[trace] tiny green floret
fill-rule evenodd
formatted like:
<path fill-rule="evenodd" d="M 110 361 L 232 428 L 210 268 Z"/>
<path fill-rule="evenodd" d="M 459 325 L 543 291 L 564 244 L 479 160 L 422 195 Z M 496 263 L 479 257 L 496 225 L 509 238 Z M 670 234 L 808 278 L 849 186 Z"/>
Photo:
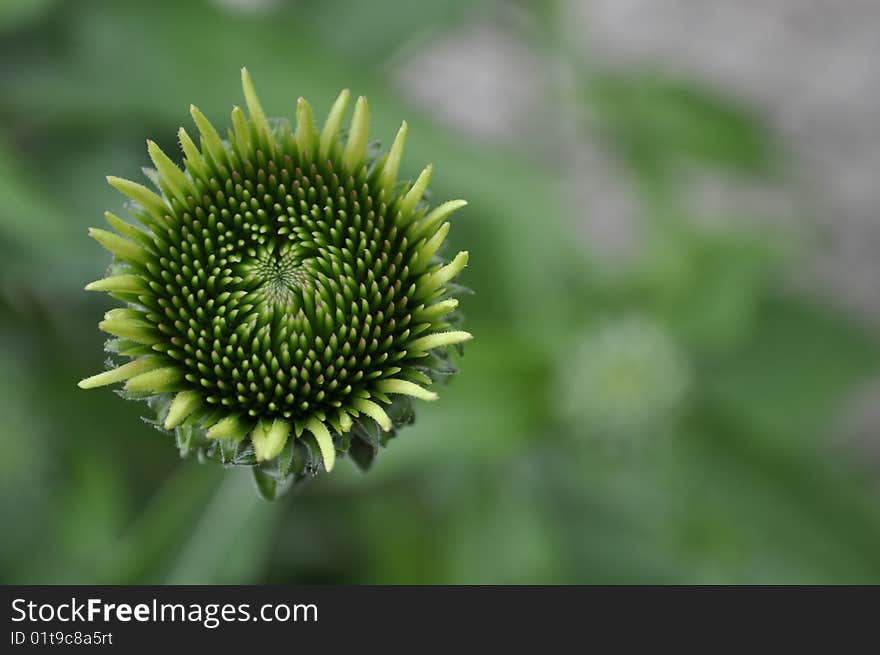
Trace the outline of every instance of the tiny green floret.
<path fill-rule="evenodd" d="M 80 381 L 84 390 L 123 382 L 122 396 L 147 401 L 156 414 L 155 427 L 174 433 L 182 455 L 194 451 L 225 464 L 252 467 L 262 491 L 281 489 L 333 467 L 337 457 L 358 445 L 357 464 L 364 468 L 400 426 L 413 421 L 413 400 L 435 401 L 438 393 L 425 387 L 453 372 L 449 351 L 473 337 L 458 328 L 458 284 L 450 284 L 468 263 L 467 251 L 447 261 L 440 254 L 450 229 L 449 216 L 467 204 L 462 200 L 447 201 L 431 211 L 425 198 L 434 167 L 428 165 L 413 183 L 397 181 L 408 129 L 404 121 L 387 154 L 377 156 L 369 146 L 369 107 L 365 96 L 357 99 L 348 131 L 342 128 L 351 98 L 347 88 L 336 98 L 322 127 L 317 125 L 310 104 L 301 97 L 296 104 L 296 124 L 266 117 L 249 73 L 241 70 L 246 111 L 234 107 L 225 138 L 194 105 L 189 109 L 199 134 L 194 141 L 183 127 L 178 133 L 183 165 L 181 169 L 154 141 L 146 141 L 155 189 L 111 175 L 107 181 L 131 200 L 127 207 L 138 225 L 109 212 L 104 215 L 110 228 L 92 228 L 88 234 L 114 256 L 107 276 L 87 285 L 85 290 L 106 292 L 125 306 L 108 311 L 98 327 L 112 336 L 106 347 L 118 360 L 116 367 Z"/>

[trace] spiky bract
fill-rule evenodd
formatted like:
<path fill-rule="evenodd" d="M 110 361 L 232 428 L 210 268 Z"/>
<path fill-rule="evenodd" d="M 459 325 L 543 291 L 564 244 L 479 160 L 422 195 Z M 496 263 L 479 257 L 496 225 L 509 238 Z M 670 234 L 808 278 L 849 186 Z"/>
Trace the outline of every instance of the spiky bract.
<path fill-rule="evenodd" d="M 109 293 L 126 307 L 110 310 L 98 327 L 114 336 L 107 349 L 129 361 L 79 383 L 84 388 L 124 382 L 127 396 L 147 399 L 157 411 L 159 426 L 175 431 L 182 453 L 194 449 L 228 464 L 257 465 L 262 488 L 333 468 L 336 451 L 349 452 L 364 466 L 397 425 L 413 420 L 409 398 L 432 400 L 437 395 L 424 388 L 450 371 L 446 349 L 471 338 L 469 333 L 454 329 L 457 286 L 450 282 L 467 264 L 466 251 L 446 263 L 437 254 L 449 230 L 448 216 L 467 203 L 456 199 L 429 210 L 423 198 L 433 169 L 429 165 L 413 183 L 398 183 L 397 176 L 408 128 L 404 122 L 387 155 L 368 156 L 368 104 L 363 96 L 357 100 L 347 138 L 341 134 L 350 93 L 342 91 L 320 131 L 307 101 L 299 99 L 295 129 L 285 120 L 267 120 L 246 70 L 241 71 L 248 116 L 236 106 L 225 141 L 197 107 L 190 110 L 200 134 L 199 146 L 182 127 L 179 132 L 185 170 L 181 170 L 154 142 L 147 142 L 156 192 L 134 182 L 110 176 L 108 182 L 132 200 L 127 207 L 141 227 L 107 213 L 112 231 L 94 228 L 89 234 L 116 256 L 108 276 L 85 287 Z"/>

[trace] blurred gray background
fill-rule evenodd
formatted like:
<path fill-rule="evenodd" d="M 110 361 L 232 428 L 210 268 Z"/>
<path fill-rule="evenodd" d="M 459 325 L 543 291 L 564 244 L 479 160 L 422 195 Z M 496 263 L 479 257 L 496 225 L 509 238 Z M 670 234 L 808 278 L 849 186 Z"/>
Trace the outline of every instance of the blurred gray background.
<path fill-rule="evenodd" d="M 880 182 L 880 4 L 871 0 L 565 0 L 559 11 L 565 16 L 566 38 L 590 61 L 613 67 L 647 67 L 680 75 L 735 96 L 761 113 L 791 152 L 790 178 L 771 185 L 749 180 L 720 183 L 709 176 L 695 179 L 690 200 L 709 212 L 746 205 L 777 220 L 784 216 L 815 219 L 822 228 L 821 246 L 814 254 L 809 272 L 814 291 L 880 322 Z M 516 141 L 516 134 L 533 126 L 545 82 L 535 52 L 521 42 L 516 31 L 487 18 L 483 23 L 478 20 L 456 34 L 426 41 L 413 56 L 401 56 L 394 64 L 399 90 L 463 135 L 489 140 Z M 630 237 L 634 211 L 611 160 L 598 146 L 579 153 L 578 202 L 593 239 L 606 248 L 620 246 Z"/>
<path fill-rule="evenodd" d="M 558 5 L 566 27 L 564 37 L 588 61 L 619 69 L 646 67 L 691 79 L 733 96 L 762 116 L 789 155 L 783 179 L 720 179 L 702 171 L 691 172 L 689 201 L 702 218 L 723 220 L 733 210 L 744 210 L 765 220 L 812 226 L 815 245 L 788 282 L 799 290 L 855 313 L 880 326 L 880 3 L 869 0 L 565 0 Z M 537 54 L 519 38 L 516 18 L 507 26 L 487 17 L 454 34 L 420 43 L 416 53 L 393 62 L 398 89 L 464 137 L 515 143 L 517 134 L 533 128 L 547 84 Z M 611 154 L 597 141 L 571 152 L 573 178 L 568 189 L 588 243 L 614 260 L 638 244 L 638 209 Z M 880 462 L 880 378 L 865 384 L 855 398 L 841 430 Z"/>

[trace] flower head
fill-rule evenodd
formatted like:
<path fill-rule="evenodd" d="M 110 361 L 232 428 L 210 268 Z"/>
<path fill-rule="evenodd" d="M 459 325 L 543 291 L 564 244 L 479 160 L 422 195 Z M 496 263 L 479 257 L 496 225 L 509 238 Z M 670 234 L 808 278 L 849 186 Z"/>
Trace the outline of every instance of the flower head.
<path fill-rule="evenodd" d="M 689 363 L 670 334 L 662 325 L 647 317 L 633 315 L 602 322 L 591 331 L 583 335 L 566 361 L 560 379 L 560 408 L 564 418 L 577 430 L 593 436 L 615 438 L 657 433 L 667 429 L 684 405 L 691 381 L 691 371 Z"/>
<path fill-rule="evenodd" d="M 468 332 L 452 330 L 458 287 L 450 282 L 466 266 L 468 254 L 462 251 L 448 263 L 437 256 L 451 226 L 445 219 L 467 203 L 455 199 L 430 210 L 424 199 L 433 168 L 429 165 L 412 184 L 396 180 L 408 129 L 404 121 L 387 155 L 368 155 L 369 112 L 366 97 L 358 98 L 346 137 L 341 134 L 350 92 L 341 92 L 320 131 L 307 101 L 298 99 L 295 130 L 287 121 L 266 118 L 246 69 L 241 72 L 247 112 L 234 107 L 226 140 L 195 106 L 190 110 L 200 134 L 198 145 L 182 127 L 178 133 L 185 168 L 180 169 L 155 143 L 148 141 L 155 191 L 135 182 L 109 176 L 109 183 L 131 199 L 128 209 L 140 227 L 107 212 L 111 230 L 92 229 L 89 234 L 115 256 L 108 276 L 88 285 L 86 290 L 105 291 L 126 306 L 108 311 L 99 327 L 113 336 L 106 349 L 128 361 L 79 383 L 83 389 L 123 382 L 125 396 L 146 399 L 157 412 L 159 427 L 175 431 L 182 453 L 194 450 L 228 464 L 255 465 L 261 486 L 280 484 L 333 468 L 337 449 L 365 466 L 396 426 L 412 420 L 411 399 L 435 400 L 436 394 L 425 387 L 449 372 L 447 348 L 472 338 Z"/>

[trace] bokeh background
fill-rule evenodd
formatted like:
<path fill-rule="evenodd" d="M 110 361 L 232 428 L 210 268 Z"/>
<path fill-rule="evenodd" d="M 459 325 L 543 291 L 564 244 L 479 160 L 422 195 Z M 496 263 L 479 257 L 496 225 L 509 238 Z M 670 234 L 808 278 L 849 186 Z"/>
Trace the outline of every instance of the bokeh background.
<path fill-rule="evenodd" d="M 0 580 L 10 583 L 880 583 L 880 216 L 880 123 L 877 118 L 879 7 L 871 1 L 771 0 L 555 0 L 538 1 L 268 0 L 0 0 L 0 534 Z M 332 474 L 273 504 L 258 499 L 248 472 L 180 460 L 170 438 L 140 420 L 146 407 L 121 401 L 109 390 L 81 392 L 75 382 L 99 369 L 104 357 L 96 322 L 109 303 L 81 288 L 101 275 L 110 259 L 85 233 L 107 209 L 121 211 L 123 199 L 103 182 L 107 173 L 140 179 L 148 136 L 170 151 L 192 101 L 221 125 L 240 98 L 238 73 L 248 66 L 270 114 L 292 116 L 297 96 L 307 96 L 322 116 L 342 86 L 370 97 L 374 138 L 389 143 L 403 117 L 411 123 L 406 172 L 435 163 L 433 199 L 467 198 L 471 204 L 453 220 L 452 243 L 472 253 L 463 282 L 476 290 L 463 304 L 473 334 L 455 379 L 381 455 L 367 476 L 345 461 Z"/>

